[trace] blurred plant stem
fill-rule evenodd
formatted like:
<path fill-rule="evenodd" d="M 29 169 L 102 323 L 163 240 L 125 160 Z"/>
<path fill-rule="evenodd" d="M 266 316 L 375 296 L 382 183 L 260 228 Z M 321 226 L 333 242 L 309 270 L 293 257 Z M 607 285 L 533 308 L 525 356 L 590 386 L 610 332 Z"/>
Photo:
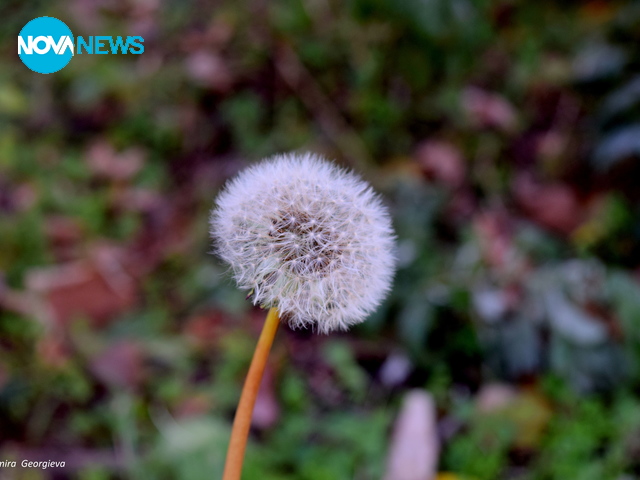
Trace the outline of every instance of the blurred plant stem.
<path fill-rule="evenodd" d="M 240 480 L 247 439 L 251 423 L 253 410 L 270 350 L 279 324 L 279 315 L 277 309 L 271 307 L 269 311 L 256 347 L 240 398 L 233 425 L 224 469 L 223 480 Z"/>

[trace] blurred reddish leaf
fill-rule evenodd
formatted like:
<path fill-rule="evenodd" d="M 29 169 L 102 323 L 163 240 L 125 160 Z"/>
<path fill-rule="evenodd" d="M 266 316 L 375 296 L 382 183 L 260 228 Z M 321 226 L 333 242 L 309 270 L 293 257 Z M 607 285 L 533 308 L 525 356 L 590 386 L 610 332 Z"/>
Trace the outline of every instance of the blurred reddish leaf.
<path fill-rule="evenodd" d="M 28 210 L 35 205 L 38 199 L 38 193 L 36 188 L 34 185 L 27 183 L 23 183 L 14 188 L 12 195 L 13 199 L 13 203 L 17 211 L 24 211 Z"/>
<path fill-rule="evenodd" d="M 491 93 L 476 87 L 468 87 L 462 93 L 462 106 L 472 123 L 480 127 L 486 127 L 498 129 L 508 133 L 512 133 L 517 129 L 518 123 L 517 114 L 513 106 L 503 97 L 497 94 Z"/>
<path fill-rule="evenodd" d="M 203 394 L 194 394 L 182 400 L 175 410 L 175 417 L 178 419 L 192 417 L 197 417 L 208 413 L 211 409 L 212 403 L 209 397 Z"/>
<path fill-rule="evenodd" d="M 102 15 L 102 12 L 105 7 L 105 4 L 112 3 L 107 0 L 73 0 L 68 3 L 67 13 L 74 19 L 74 23 L 86 31 L 97 31 L 103 28 L 104 19 Z"/>
<path fill-rule="evenodd" d="M 226 45 L 232 37 L 234 32 L 234 26 L 230 23 L 229 19 L 223 18 L 215 18 L 204 32 L 200 30 L 188 31 L 183 34 L 181 43 L 183 51 L 188 52 L 195 51 L 204 48 L 211 48 L 218 50 Z"/>
<path fill-rule="evenodd" d="M 54 322 L 63 326 L 77 317 L 86 317 L 97 325 L 103 324 L 134 305 L 137 294 L 137 284 L 124 267 L 124 252 L 119 248 L 102 246 L 94 248 L 89 258 L 66 264 L 32 269 L 27 272 L 26 281 L 27 290 L 43 298 L 48 307 Z"/>
<path fill-rule="evenodd" d="M 202 49 L 189 54 L 186 60 L 186 70 L 191 79 L 192 79 L 202 86 L 207 87 L 219 92 L 226 92 L 232 87 L 232 75 L 226 63 L 220 55 L 207 50 Z"/>
<path fill-rule="evenodd" d="M 81 224 L 75 219 L 71 217 L 60 215 L 51 215 L 45 218 L 45 234 L 51 245 L 53 255 L 59 261 L 68 261 L 73 259 L 77 253 L 76 248 L 82 239 L 83 231 Z"/>
<path fill-rule="evenodd" d="M 195 315 L 188 320 L 184 328 L 184 333 L 189 341 L 193 343 L 196 347 L 203 348 L 215 346 L 224 330 L 225 316 L 222 312 L 212 311 Z"/>
<path fill-rule="evenodd" d="M 545 227 L 562 234 L 569 234 L 577 228 L 586 218 L 586 211 L 575 192 L 569 186 L 559 183 L 542 183 L 535 180 L 532 175 L 524 173 L 516 177 L 512 185 L 512 189 L 515 199 L 524 211 L 535 221 Z"/>
<path fill-rule="evenodd" d="M 148 212 L 156 210 L 164 206 L 163 197 L 158 193 L 150 189 L 129 187 L 130 188 L 116 190 L 112 199 L 113 205 L 120 210 L 138 212 Z"/>
<path fill-rule="evenodd" d="M 117 181 L 123 181 L 131 179 L 142 167 L 144 163 L 146 154 L 142 149 L 136 147 L 132 147 L 118 153 L 111 144 L 103 140 L 98 140 L 89 146 L 86 153 L 87 162 L 91 171 L 98 176 Z"/>
<path fill-rule="evenodd" d="M 49 239 L 51 241 L 55 243 L 67 243 L 77 241 L 82 235 L 82 229 L 77 220 L 71 217 L 59 215 L 50 215 L 45 220 L 45 233 Z"/>
<path fill-rule="evenodd" d="M 538 156 L 545 166 L 557 164 L 563 159 L 563 155 L 566 151 L 570 141 L 569 135 L 559 131 L 549 131 L 539 137 L 537 141 L 537 152 Z"/>
<path fill-rule="evenodd" d="M 136 277 L 140 277 L 148 273 L 169 254 L 183 254 L 191 248 L 194 240 L 192 225 L 195 219 L 193 215 L 192 207 L 189 201 L 188 192 L 181 195 L 177 195 L 180 200 L 170 203 L 163 198 L 149 204 L 151 208 L 145 212 L 143 227 L 128 247 L 126 262 L 127 271 Z"/>
<path fill-rule="evenodd" d="M 415 156 L 420 165 L 427 177 L 451 187 L 457 187 L 463 183 L 466 172 L 463 158 L 459 149 L 453 145 L 449 143 L 441 141 L 430 140 L 421 143 L 418 147 Z"/>
<path fill-rule="evenodd" d="M 159 26 L 158 13 L 160 9 L 160 0 L 139 0 L 130 3 L 130 6 L 128 31 L 130 35 L 137 35 L 146 38 L 155 38 L 158 34 Z"/>
<path fill-rule="evenodd" d="M 70 358 L 69 348 L 63 338 L 59 335 L 54 334 L 50 334 L 39 339 L 36 348 L 39 358 L 44 365 L 57 369 L 62 368 L 66 365 Z"/>
<path fill-rule="evenodd" d="M 0 307 L 9 311 L 15 312 L 26 317 L 30 317 L 39 321 L 45 325 L 50 323 L 50 313 L 45 301 L 39 296 L 31 292 L 19 291 L 8 288 L 0 276 Z"/>
<path fill-rule="evenodd" d="M 513 241 L 512 221 L 506 211 L 484 211 L 474 219 L 474 229 L 478 238 L 483 259 L 491 267 L 505 274 L 513 280 L 517 280 L 530 268 L 528 260 L 517 248 Z"/>
<path fill-rule="evenodd" d="M 143 379 L 143 367 L 144 355 L 140 345 L 130 340 L 123 340 L 111 345 L 105 350 L 90 360 L 89 367 L 93 374 L 101 381 L 110 386 L 117 388 L 128 388 L 132 389 L 137 387 Z"/>

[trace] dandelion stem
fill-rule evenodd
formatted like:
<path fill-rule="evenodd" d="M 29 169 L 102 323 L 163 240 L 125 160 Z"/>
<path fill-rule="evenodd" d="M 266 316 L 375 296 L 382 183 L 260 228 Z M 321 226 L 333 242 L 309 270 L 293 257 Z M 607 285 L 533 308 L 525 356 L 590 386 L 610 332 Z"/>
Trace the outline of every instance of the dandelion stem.
<path fill-rule="evenodd" d="M 240 480 L 241 476 L 243 460 L 255 402 L 268 356 L 279 324 L 279 314 L 276 308 L 270 308 L 256 347 L 244 385 L 236 412 L 232 430 L 222 480 Z"/>

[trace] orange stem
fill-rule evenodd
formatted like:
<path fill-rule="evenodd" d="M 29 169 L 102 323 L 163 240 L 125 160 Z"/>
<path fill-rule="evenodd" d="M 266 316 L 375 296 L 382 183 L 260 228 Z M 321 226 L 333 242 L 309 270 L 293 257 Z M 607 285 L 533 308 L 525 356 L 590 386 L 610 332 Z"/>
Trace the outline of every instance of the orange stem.
<path fill-rule="evenodd" d="M 271 307 L 269 311 L 256 347 L 244 385 L 236 412 L 232 430 L 222 480 L 240 480 L 247 440 L 251 424 L 253 409 L 267 360 L 279 323 L 279 315 L 277 309 Z"/>

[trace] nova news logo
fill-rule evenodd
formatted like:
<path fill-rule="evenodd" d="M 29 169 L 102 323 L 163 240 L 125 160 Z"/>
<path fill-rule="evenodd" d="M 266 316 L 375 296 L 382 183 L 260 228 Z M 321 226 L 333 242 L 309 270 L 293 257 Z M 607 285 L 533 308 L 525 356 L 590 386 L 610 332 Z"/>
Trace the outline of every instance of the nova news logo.
<path fill-rule="evenodd" d="M 34 72 L 45 74 L 56 72 L 66 66 L 75 54 L 140 54 L 144 52 L 143 38 L 139 36 L 118 37 L 106 36 L 93 36 L 85 37 L 79 36 L 75 39 L 70 29 L 64 22 L 52 17 L 39 17 L 30 21 L 23 27 L 18 36 L 18 54 L 23 63 Z"/>

